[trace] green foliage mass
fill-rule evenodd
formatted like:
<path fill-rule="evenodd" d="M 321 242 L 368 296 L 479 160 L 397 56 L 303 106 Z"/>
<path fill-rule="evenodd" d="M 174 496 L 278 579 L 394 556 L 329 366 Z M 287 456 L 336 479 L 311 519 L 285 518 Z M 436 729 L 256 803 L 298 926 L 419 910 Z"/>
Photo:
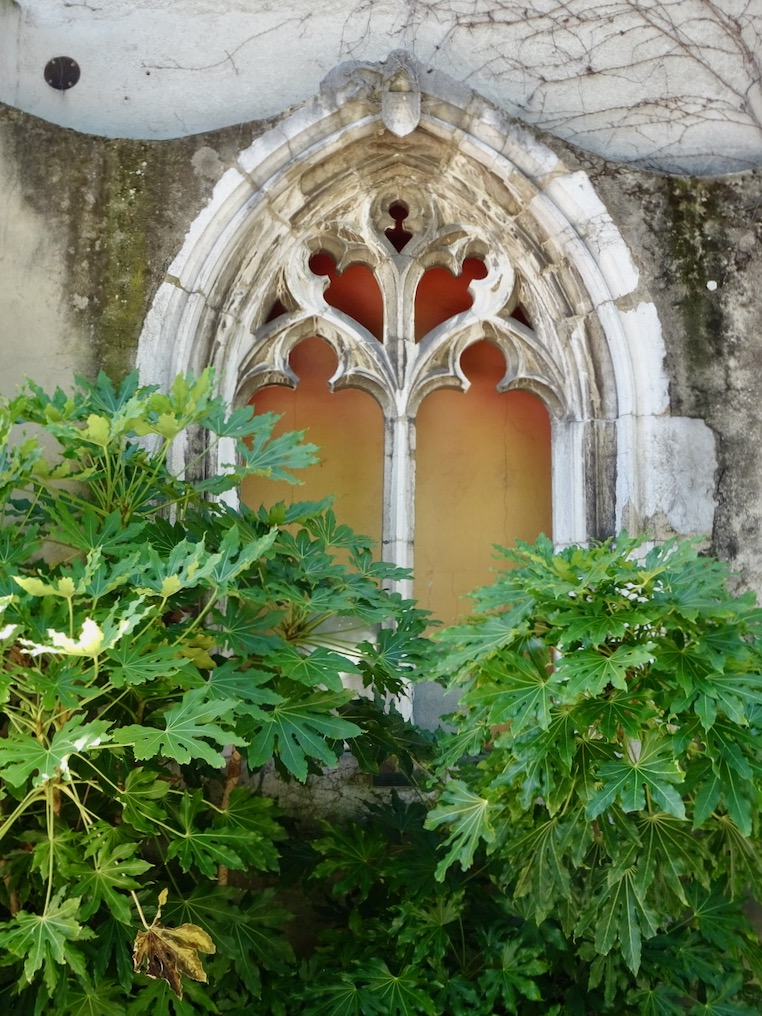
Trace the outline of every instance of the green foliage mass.
<path fill-rule="evenodd" d="M 277 1016 L 535 1016 L 752 1014 L 762 1011 L 760 945 L 742 910 L 749 896 L 762 897 L 759 833 L 762 699 L 761 615 L 751 596 L 731 596 L 724 567 L 685 542 L 649 549 L 624 535 L 603 545 L 555 552 L 547 539 L 509 552 L 495 584 L 477 593 L 474 616 L 428 640 L 424 613 L 384 587 L 402 574 L 375 559 L 369 542 L 338 523 L 327 503 L 230 509 L 223 497 L 251 473 L 292 481 L 314 455 L 298 434 L 273 437 L 274 416 L 224 408 L 206 374 L 178 378 L 169 394 L 141 387 L 132 376 L 116 389 L 105 377 L 50 396 L 32 385 L 0 409 L 0 839 L 0 1000 L 17 1016 L 183 1016 L 264 1012 Z M 410 787 L 346 825 L 324 821 L 318 831 L 295 825 L 257 791 L 263 766 L 297 782 L 334 766 L 347 748 L 367 774 L 391 763 Z M 460 697 L 448 731 L 434 737 L 416 729 L 385 703 L 421 676 L 437 678 Z M 133 969 L 133 940 L 154 938 L 185 947 L 183 995 Z M 208 476 L 202 465 L 223 438 L 234 449 L 224 475 Z M 177 444 L 185 447 L 186 473 L 172 472 Z M 347 676 L 368 695 L 348 691 Z"/>
<path fill-rule="evenodd" d="M 596 1005 L 578 1010 L 620 1013 L 760 1012 L 760 946 L 741 909 L 749 894 L 762 899 L 762 855 L 759 837 L 762 764 L 762 616 L 750 594 L 736 598 L 727 591 L 725 568 L 684 541 L 649 549 L 625 535 L 589 550 L 573 547 L 556 554 L 545 538 L 505 554 L 512 567 L 476 596 L 478 611 L 467 623 L 440 633 L 440 671 L 460 694 L 460 708 L 453 720 L 458 732 L 442 743 L 442 770 L 448 777 L 426 826 L 448 833 L 436 877 L 444 880 L 455 864 L 467 871 L 480 859 L 507 905 L 544 935 L 559 930 Z"/>
<path fill-rule="evenodd" d="M 33 385 L 0 408 L 0 656 L 1 871 L 0 998 L 13 1013 L 231 1012 L 225 998 L 262 996 L 262 969 L 273 977 L 294 959 L 283 931 L 290 917 L 271 894 L 286 829 L 273 804 L 240 779 L 240 769 L 275 765 L 285 777 L 304 781 L 309 773 L 335 764 L 346 743 L 370 773 L 391 753 L 408 763 L 411 734 L 401 719 L 378 704 L 413 678 L 427 649 L 422 612 L 382 586 L 398 573 L 373 559 L 370 542 L 337 524 L 327 503 L 233 510 L 220 498 L 251 473 L 294 482 L 293 470 L 310 464 L 314 450 L 297 434 L 273 437 L 275 416 L 225 409 L 208 374 L 177 378 L 169 394 L 140 386 L 132 375 L 117 389 L 104 377 L 49 395 Z M 218 942 L 212 994 L 191 982 L 182 1000 L 133 971 L 130 955 L 141 907 L 151 914 L 164 887 L 172 897 L 163 917 L 201 926 Z M 224 475 L 204 476 L 199 464 L 223 437 L 235 446 Z M 177 441 L 197 450 L 180 475 L 170 468 Z M 372 694 L 358 706 L 342 679 L 350 673 Z"/>

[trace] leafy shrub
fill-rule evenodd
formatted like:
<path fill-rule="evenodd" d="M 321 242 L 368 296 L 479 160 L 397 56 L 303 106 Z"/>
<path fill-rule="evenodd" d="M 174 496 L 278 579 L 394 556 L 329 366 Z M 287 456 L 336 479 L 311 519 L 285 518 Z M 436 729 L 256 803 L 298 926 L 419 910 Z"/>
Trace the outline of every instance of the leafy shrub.
<path fill-rule="evenodd" d="M 760 613 L 751 594 L 735 598 L 727 591 L 725 566 L 696 552 L 694 545 L 674 542 L 649 550 L 625 535 L 589 550 L 575 547 L 556 553 L 547 539 L 505 553 L 513 567 L 477 595 L 478 613 L 466 623 L 441 633 L 442 670 L 461 695 L 455 733 L 442 746 L 442 770 L 448 779 L 426 824 L 448 834 L 437 877 L 447 879 L 454 863 L 468 871 L 478 856 L 504 903 L 551 941 L 560 929 L 588 998 L 584 1007 L 567 1011 L 626 1013 L 747 1013 L 760 1011 L 760 946 L 740 908 L 750 892 L 759 898 L 762 885 L 759 821 L 762 767 L 762 662 Z"/>
<path fill-rule="evenodd" d="M 0 530 L 0 776 L 0 836 L 3 840 L 0 998 L 13 1013 L 131 1014 L 249 1011 L 254 998 L 272 1013 L 286 1011 L 284 997 L 268 996 L 267 980 L 290 968 L 294 955 L 284 932 L 289 916 L 272 891 L 285 829 L 271 802 L 241 782 L 241 764 L 253 771 L 271 763 L 297 781 L 336 762 L 345 742 L 356 747 L 361 764 L 371 772 L 393 748 L 404 765 L 407 750 L 392 734 L 402 722 L 370 701 L 354 706 L 342 675 L 354 674 L 380 698 L 399 691 L 425 649 L 422 614 L 382 586 L 398 573 L 374 561 L 369 543 L 338 524 L 326 503 L 233 510 L 217 499 L 249 473 L 292 479 L 291 470 L 309 464 L 313 450 L 296 435 L 271 436 L 276 417 L 223 408 L 206 373 L 176 380 L 170 394 L 139 387 L 133 375 L 117 389 L 104 377 L 49 396 L 34 385 L 0 408 L 2 526 Z M 202 452 L 225 437 L 237 450 L 226 474 L 192 482 L 168 468 L 174 442 Z M 136 962 L 157 979 L 134 973 L 131 948 L 137 930 Z M 215 983 L 211 993 L 194 982 L 207 977 Z"/>
<path fill-rule="evenodd" d="M 233 510 L 220 499 L 250 472 L 288 479 L 313 456 L 297 434 L 273 438 L 274 417 L 224 409 L 205 375 L 177 379 L 170 394 L 100 379 L 50 396 L 33 386 L 0 408 L 0 706 L 0 834 L 4 847 L 0 871 L 0 998 L 13 1013 L 109 1016 L 272 1013 L 311 1016 L 535 1016 L 747 1014 L 762 1010 L 760 946 L 741 909 L 749 894 L 760 897 L 760 615 L 751 596 L 731 596 L 723 566 L 679 542 L 649 551 L 624 535 L 601 546 L 554 551 L 547 540 L 505 554 L 512 567 L 476 596 L 476 615 L 437 636 L 440 652 L 432 654 L 422 612 L 383 587 L 400 573 L 374 560 L 369 542 L 337 523 L 327 503 Z M 429 797 L 374 807 L 348 826 L 327 822 L 313 836 L 287 819 L 242 776 L 271 766 L 298 782 L 335 764 L 347 745 L 367 773 L 391 758 L 410 781 L 429 774 Z M 384 704 L 420 675 L 435 676 L 461 696 L 450 734 L 440 734 L 436 765 L 430 758 L 431 739 Z M 192 479 L 197 461 L 222 438 L 237 448 L 225 475 Z M 169 470 L 176 441 L 186 447 L 187 477 Z M 344 686 L 347 673 L 369 690 L 359 699 Z"/>

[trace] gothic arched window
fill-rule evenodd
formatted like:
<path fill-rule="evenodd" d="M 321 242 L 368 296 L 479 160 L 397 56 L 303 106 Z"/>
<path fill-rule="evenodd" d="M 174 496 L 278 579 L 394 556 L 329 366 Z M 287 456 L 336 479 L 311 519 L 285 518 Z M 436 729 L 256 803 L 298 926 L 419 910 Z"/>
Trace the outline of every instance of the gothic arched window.
<path fill-rule="evenodd" d="M 305 485 L 292 496 L 302 500 L 334 494 L 339 519 L 380 540 L 383 558 L 415 570 L 414 595 L 437 616 L 449 621 L 467 608 L 462 596 L 488 580 L 493 547 L 551 532 L 550 503 L 551 447 L 549 414 L 536 394 L 518 389 L 514 378 L 518 347 L 535 339 L 525 310 L 521 307 L 515 274 L 496 241 L 469 225 L 443 223 L 435 202 L 420 197 L 377 202 L 366 222 L 336 222 L 306 241 L 300 258 L 281 272 L 254 335 L 254 351 L 246 367 L 255 408 L 283 413 L 282 429 L 309 429 L 309 438 L 321 447 L 321 463 L 304 474 Z M 242 491 L 245 502 L 276 501 L 285 493 L 254 480 Z"/>

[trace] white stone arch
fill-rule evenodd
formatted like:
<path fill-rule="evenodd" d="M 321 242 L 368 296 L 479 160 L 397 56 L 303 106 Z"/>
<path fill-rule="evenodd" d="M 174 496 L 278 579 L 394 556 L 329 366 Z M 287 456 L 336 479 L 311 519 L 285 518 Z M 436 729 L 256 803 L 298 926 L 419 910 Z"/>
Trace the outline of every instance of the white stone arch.
<path fill-rule="evenodd" d="M 334 385 L 353 383 L 379 397 L 377 379 L 382 368 L 379 352 L 322 299 L 323 285 L 306 267 L 310 252 L 321 247 L 336 255 L 340 269 L 357 257 L 380 273 L 395 271 L 405 286 L 406 256 L 385 248 L 377 218 L 390 202 L 415 192 L 432 212 L 427 219 L 411 201 L 410 228 L 424 245 L 430 230 L 441 226 L 434 263 L 457 268 L 469 251 L 481 252 L 491 271 L 484 283 L 472 283 L 473 309 L 426 336 L 430 354 L 429 379 L 438 368 L 451 385 L 463 385 L 456 358 L 470 342 L 486 336 L 503 350 L 508 365 L 503 387 L 526 387 L 543 397 L 552 420 L 554 540 L 560 545 L 608 535 L 624 525 L 662 536 L 669 532 L 708 533 L 713 522 L 713 435 L 701 421 L 671 417 L 660 323 L 624 240 L 584 172 L 569 170 L 551 150 L 489 103 L 440 75 L 430 79 L 412 59 L 394 53 L 383 65 L 345 65 L 328 76 L 317 99 L 293 112 L 243 151 L 217 184 L 210 202 L 193 224 L 152 305 L 139 343 L 138 364 L 143 381 L 168 385 L 177 371 L 215 365 L 221 394 L 233 404 L 246 398 L 259 379 L 288 381 L 287 352 L 300 337 L 318 333 L 341 350 L 343 341 L 361 352 L 340 356 Z M 268 327 L 262 315 L 291 286 L 299 286 L 300 304 Z M 513 301 L 528 307 L 531 330 L 505 315 Z M 265 368 L 257 350 L 267 343 L 274 360 Z M 397 563 L 408 564 L 403 548 L 386 548 Z M 222 447 L 216 469 L 231 452 Z"/>

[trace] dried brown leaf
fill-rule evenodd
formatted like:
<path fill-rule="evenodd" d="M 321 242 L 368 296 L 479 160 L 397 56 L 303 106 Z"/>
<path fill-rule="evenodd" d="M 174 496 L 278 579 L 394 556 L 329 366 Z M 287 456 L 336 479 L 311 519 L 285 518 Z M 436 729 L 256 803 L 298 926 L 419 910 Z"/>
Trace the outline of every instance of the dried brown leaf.
<path fill-rule="evenodd" d="M 208 934 L 201 928 L 193 924 L 184 924 L 174 928 L 163 927 L 159 922 L 160 910 L 150 927 L 138 933 L 135 939 L 133 953 L 133 967 L 138 973 L 144 965 L 147 976 L 156 979 L 164 979 L 179 998 L 183 998 L 182 975 L 206 983 L 207 976 L 198 954 L 200 952 L 212 954 L 216 952 L 216 946 Z M 166 903 L 166 892 L 160 896 L 160 904 Z"/>

